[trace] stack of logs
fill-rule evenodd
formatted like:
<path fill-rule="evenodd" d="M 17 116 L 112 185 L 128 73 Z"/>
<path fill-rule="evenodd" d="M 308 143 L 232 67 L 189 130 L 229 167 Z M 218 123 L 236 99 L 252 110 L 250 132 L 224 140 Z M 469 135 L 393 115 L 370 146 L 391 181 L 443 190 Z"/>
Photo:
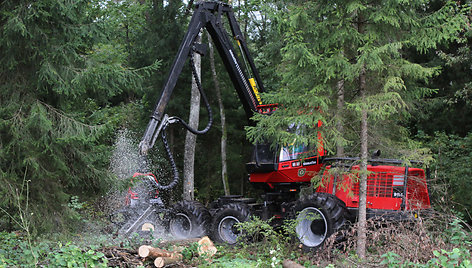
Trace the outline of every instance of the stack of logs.
<path fill-rule="evenodd" d="M 177 263 L 182 261 L 183 257 L 181 253 L 183 247 L 176 247 L 171 251 L 146 245 L 141 245 L 138 250 L 138 255 L 146 260 L 154 260 L 154 265 L 157 267 L 163 267 L 167 265 Z M 184 240 L 180 241 L 176 241 L 165 243 L 161 243 L 160 246 L 164 246 L 171 243 L 175 245 L 178 244 L 188 244 L 192 243 L 197 242 L 199 246 L 198 249 L 198 254 L 201 256 L 211 257 L 218 251 L 210 239 L 206 236 L 202 238 Z"/>

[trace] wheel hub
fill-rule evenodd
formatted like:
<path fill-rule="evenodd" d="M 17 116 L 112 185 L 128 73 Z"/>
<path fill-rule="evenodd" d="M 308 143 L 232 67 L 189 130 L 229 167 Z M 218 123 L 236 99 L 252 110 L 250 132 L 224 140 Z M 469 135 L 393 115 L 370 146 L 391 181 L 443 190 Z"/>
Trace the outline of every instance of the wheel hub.
<path fill-rule="evenodd" d="M 218 226 L 218 231 L 221 237 L 226 243 L 231 244 L 235 244 L 237 241 L 237 239 L 241 233 L 241 231 L 237 228 L 236 224 L 241 222 L 235 217 L 233 216 L 225 216 L 220 222 Z"/>
<path fill-rule="evenodd" d="M 328 228 L 326 219 L 322 212 L 318 209 L 314 207 L 306 207 L 299 213 L 296 219 L 297 223 L 296 228 L 296 232 L 298 237 L 303 244 L 308 247 L 316 247 L 323 243 L 326 237 Z"/>
<path fill-rule="evenodd" d="M 175 218 L 171 219 L 169 225 L 170 233 L 177 238 L 181 238 L 179 239 L 190 237 L 191 232 L 193 227 L 190 219 L 186 214 L 182 213 L 178 213 L 173 217 Z"/>

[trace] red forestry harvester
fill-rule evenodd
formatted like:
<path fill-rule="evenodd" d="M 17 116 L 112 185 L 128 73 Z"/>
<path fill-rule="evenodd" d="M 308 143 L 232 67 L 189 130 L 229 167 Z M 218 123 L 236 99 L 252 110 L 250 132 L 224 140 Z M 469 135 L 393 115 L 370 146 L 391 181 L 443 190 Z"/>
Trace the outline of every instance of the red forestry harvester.
<path fill-rule="evenodd" d="M 220 197 L 207 208 L 196 201 L 181 201 L 167 209 L 157 197 L 155 190 L 150 191 L 147 207 L 135 215 L 126 228 L 121 229 L 126 233 L 137 229 L 146 221 L 158 221 L 173 235 L 177 237 L 200 236 L 210 234 L 215 241 L 235 244 L 240 233 L 235 224 L 249 220 L 252 215 L 278 223 L 285 219 L 296 219 L 296 234 L 305 248 L 316 248 L 323 244 L 326 239 L 348 221 L 356 220 L 359 202 L 358 158 L 326 158 L 323 148 L 316 150 L 307 146 L 280 146 L 274 150 L 267 144 L 256 144 L 251 162 L 246 164 L 249 180 L 253 185 L 265 189 L 260 202 L 253 198 L 233 195 Z M 140 150 L 144 154 L 152 147 L 160 134 L 174 174 L 170 185 L 159 185 L 152 176 L 145 180 L 154 181 L 152 189 L 167 190 L 175 187 L 179 179 L 179 174 L 166 138 L 166 129 L 170 124 L 179 123 L 194 134 L 204 134 L 209 130 L 213 120 L 209 103 L 197 77 L 193 61 L 194 52 L 204 55 L 206 51 L 206 45 L 195 41 L 202 28 L 206 29 L 211 36 L 249 119 L 255 112 L 269 115 L 277 110 L 277 105 L 269 104 L 262 104 L 259 92 L 265 91 L 262 82 L 230 5 L 219 2 L 198 2 L 187 31 L 163 88 L 140 145 Z M 410 167 L 398 160 L 382 159 L 369 160 L 368 170 L 367 207 L 369 216 L 379 215 L 397 219 L 405 219 L 424 209 L 429 209 L 430 205 L 424 169 Z M 193 129 L 181 119 L 163 113 L 187 58 L 190 58 L 190 64 L 203 101 L 209 114 L 208 125 L 202 130 Z M 313 175 L 322 172 L 322 185 L 312 194 L 301 196 L 300 189 L 305 186 L 309 189 Z M 226 17 L 234 44 L 224 26 L 224 17 Z M 300 155 L 310 155 L 301 159 Z"/>

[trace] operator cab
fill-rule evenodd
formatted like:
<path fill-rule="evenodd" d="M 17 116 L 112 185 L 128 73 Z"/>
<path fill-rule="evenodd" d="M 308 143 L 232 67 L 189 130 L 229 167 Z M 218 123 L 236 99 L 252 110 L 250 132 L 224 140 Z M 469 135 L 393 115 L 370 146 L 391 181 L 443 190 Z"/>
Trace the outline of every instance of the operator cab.
<path fill-rule="evenodd" d="M 256 144 L 254 146 L 253 153 L 251 158 L 251 162 L 246 163 L 246 168 L 249 173 L 268 172 L 276 171 L 278 162 L 277 159 L 277 148 L 275 151 L 271 148 L 270 144 Z"/>
<path fill-rule="evenodd" d="M 310 182 L 312 177 L 316 175 L 320 170 L 322 165 L 321 157 L 325 156 L 322 145 L 321 134 L 318 135 L 319 142 L 318 146 L 304 144 L 295 140 L 290 144 L 273 148 L 268 144 L 255 144 L 251 162 L 246 164 L 246 168 L 250 176 L 249 180 L 252 182 L 260 182 L 269 184 L 269 186 L 281 183 L 301 183 Z M 306 129 L 298 125 L 292 124 L 287 131 L 294 133 L 300 133 Z M 322 124 L 319 122 L 317 128 Z"/>

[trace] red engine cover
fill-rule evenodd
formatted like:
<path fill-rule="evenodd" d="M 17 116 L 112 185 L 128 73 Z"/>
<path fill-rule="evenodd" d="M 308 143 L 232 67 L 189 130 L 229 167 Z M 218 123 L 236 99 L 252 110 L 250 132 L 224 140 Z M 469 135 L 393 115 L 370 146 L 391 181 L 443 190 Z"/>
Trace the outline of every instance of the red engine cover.
<path fill-rule="evenodd" d="M 368 176 L 367 183 L 367 208 L 373 209 L 400 210 L 404 193 L 405 179 L 405 167 L 389 166 L 384 165 L 374 166 L 368 165 L 367 169 L 371 172 Z M 359 205 L 359 175 L 355 170 L 359 171 L 359 166 L 354 166 L 349 174 L 335 175 L 329 173 L 330 167 L 329 165 L 324 172 L 322 182 L 316 192 L 324 192 L 334 194 L 346 203 L 347 207 L 357 208 Z M 424 170 L 417 168 L 409 168 L 406 185 L 405 208 L 408 210 L 426 209 L 431 208 Z"/>

